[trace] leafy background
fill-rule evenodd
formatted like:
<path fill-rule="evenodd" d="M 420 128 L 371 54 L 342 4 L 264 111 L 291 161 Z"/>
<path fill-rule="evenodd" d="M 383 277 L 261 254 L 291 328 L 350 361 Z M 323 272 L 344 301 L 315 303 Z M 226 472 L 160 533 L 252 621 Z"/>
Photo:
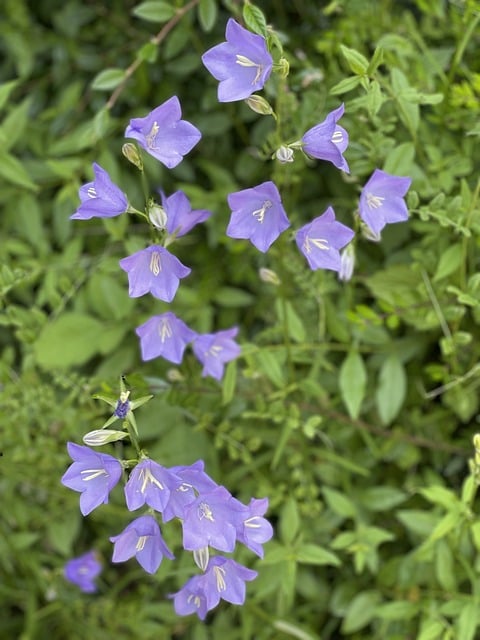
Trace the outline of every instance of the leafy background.
<path fill-rule="evenodd" d="M 475 495 L 479 474 L 472 438 L 478 427 L 480 287 L 479 262 L 479 3 L 473 0 L 400 2 L 347 0 L 244 3 L 234 0 L 107 2 L 5 0 L 0 9 L 0 201 L 2 205 L 0 255 L 0 414 L 1 420 L 0 635 L 20 639 L 155 638 L 446 639 L 473 640 L 478 632 L 480 523 Z M 112 566 L 110 538 L 129 521 L 118 487 L 109 503 L 82 520 L 77 497 L 58 482 L 69 461 L 64 444 L 101 425 L 109 415 L 93 394 L 117 394 L 119 375 L 125 374 L 135 397 L 152 391 L 156 398 L 137 412 L 141 437 L 151 456 L 166 465 L 187 464 L 203 456 L 210 474 L 243 500 L 268 495 L 275 533 L 262 562 L 241 551 L 236 558 L 260 571 L 242 608 L 223 604 L 202 623 L 193 617 L 177 618 L 168 597 L 193 573 L 191 559 L 182 553 L 178 526 L 163 531 L 178 557 L 150 578 L 133 562 Z M 131 300 L 117 261 L 148 241 L 148 228 L 125 217 L 81 223 L 68 220 L 78 205 L 78 187 L 91 178 L 91 162 L 99 162 L 139 207 L 143 198 L 138 176 L 120 152 L 129 118 L 143 115 L 174 94 L 180 98 L 184 116 L 203 131 L 202 143 L 172 172 L 149 160 L 146 169 L 151 191 L 184 189 L 195 208 L 210 208 L 214 215 L 175 246 L 178 257 L 193 269 L 172 303 L 173 310 L 198 332 L 239 325 L 243 356 L 228 368 L 222 385 L 200 377 L 200 368 L 190 353 L 176 371 L 163 360 L 141 363 L 134 327 L 168 307 L 150 298 Z M 295 228 L 332 206 L 343 223 L 354 225 L 359 191 L 376 167 L 414 179 L 408 197 L 410 222 L 387 228 L 378 244 L 356 236 L 356 271 L 350 283 L 340 283 L 331 272 L 309 272 L 286 232 L 265 256 L 245 242 L 227 239 L 227 193 L 274 179 Z M 201 53 L 223 40 L 226 21 L 231 15 L 260 31 L 262 11 L 278 37 L 291 68 L 287 80 L 269 82 L 265 94 L 281 115 L 281 127 L 240 103 L 218 104 L 215 81 L 201 64 Z M 293 165 L 279 166 L 269 158 L 280 142 L 295 140 L 344 100 L 343 125 L 350 134 L 348 177 L 329 165 L 297 158 Z M 88 597 L 62 579 L 66 559 L 94 547 L 105 561 L 98 594 Z M 281 283 L 277 286 L 260 279 L 259 268 L 274 269 Z"/>

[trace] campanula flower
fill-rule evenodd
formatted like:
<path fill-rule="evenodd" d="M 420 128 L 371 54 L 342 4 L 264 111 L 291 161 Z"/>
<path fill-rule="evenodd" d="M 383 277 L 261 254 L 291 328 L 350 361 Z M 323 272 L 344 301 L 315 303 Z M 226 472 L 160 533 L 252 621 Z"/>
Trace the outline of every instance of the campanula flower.
<path fill-rule="evenodd" d="M 241 526 L 237 527 L 237 540 L 246 546 L 263 559 L 264 553 L 262 545 L 271 539 L 273 535 L 273 528 L 269 521 L 263 517 L 268 507 L 268 498 L 258 499 L 252 498 L 247 508 L 247 512 L 242 515 L 242 521 Z"/>
<path fill-rule="evenodd" d="M 102 567 L 97 558 L 96 552 L 92 550 L 78 557 L 70 559 L 65 565 L 64 570 L 64 576 L 66 580 L 76 585 L 85 593 L 94 593 L 97 589 L 94 580 L 100 574 Z"/>
<path fill-rule="evenodd" d="M 411 178 L 391 175 L 377 168 L 364 187 L 360 195 L 359 212 L 361 218 L 374 234 L 378 235 L 387 223 L 395 223 L 404 221 L 408 219 L 408 212 L 404 197 L 411 184 Z"/>
<path fill-rule="evenodd" d="M 220 81 L 218 89 L 218 101 L 223 102 L 237 101 L 248 98 L 252 93 L 263 88 L 271 73 L 273 64 L 272 58 L 267 48 L 265 39 L 261 35 L 254 34 L 241 26 L 234 19 L 229 19 L 226 28 L 226 42 L 217 45 L 207 51 L 202 57 L 203 63 L 214 78 Z"/>
<path fill-rule="evenodd" d="M 193 351 L 198 360 L 203 364 L 202 376 L 210 376 L 220 381 L 223 376 L 225 364 L 239 356 L 241 351 L 240 347 L 237 345 L 233 339 L 238 333 L 238 328 L 236 327 L 227 330 L 221 331 L 211 334 L 200 334 L 195 337 L 192 344 Z"/>
<path fill-rule="evenodd" d="M 127 211 L 129 207 L 128 200 L 125 194 L 112 181 L 107 171 L 100 167 L 97 163 L 93 163 L 94 176 L 94 180 L 80 187 L 79 194 L 81 204 L 76 211 L 70 218 L 85 220 L 95 217 L 106 218 L 117 216 Z"/>
<path fill-rule="evenodd" d="M 170 493 L 181 485 L 182 480 L 166 468 L 152 460 L 148 459 L 143 459 L 134 467 L 124 488 L 126 500 L 127 508 L 131 511 L 135 510 L 146 504 L 157 511 L 162 513 L 170 497 Z"/>
<path fill-rule="evenodd" d="M 170 468 L 170 472 L 181 479 L 181 483 L 176 489 L 171 491 L 168 503 L 162 515 L 164 523 L 176 517 L 183 520 L 185 517 L 185 511 L 188 506 L 195 501 L 198 495 L 202 493 L 209 493 L 219 486 L 204 470 L 204 464 L 203 460 L 199 460 L 191 465 L 185 466 L 177 466 Z"/>
<path fill-rule="evenodd" d="M 320 216 L 298 230 L 296 234 L 296 242 L 299 249 L 307 259 L 309 265 L 312 270 L 321 269 L 319 268 L 339 271 L 341 267 L 341 259 L 339 250 L 349 243 L 354 238 L 354 232 L 346 226 L 336 221 L 334 210 L 329 206 L 326 211 Z"/>
<path fill-rule="evenodd" d="M 145 515 L 139 517 L 130 523 L 119 535 L 111 537 L 110 541 L 114 543 L 112 562 L 123 562 L 135 556 L 138 562 L 145 571 L 152 574 L 156 572 L 162 562 L 163 556 L 174 560 L 174 556 L 167 546 L 162 536 L 158 523 L 152 515 Z"/>
<path fill-rule="evenodd" d="M 177 593 L 173 594 L 175 612 L 179 615 L 197 614 L 200 619 L 204 620 L 208 611 L 216 607 L 221 599 L 239 605 L 244 604 L 246 592 L 245 583 L 256 578 L 257 572 L 243 566 L 233 560 L 218 556 L 211 558 L 204 574 L 192 577 L 187 582 Z"/>
<path fill-rule="evenodd" d="M 185 516 L 182 522 L 183 532 L 183 545 L 186 550 L 194 551 L 208 545 L 221 551 L 231 552 L 235 549 L 236 530 L 243 518 L 246 508 L 237 501 L 231 500 L 232 496 L 224 487 L 220 486 L 209 492 L 200 494 L 185 510 Z"/>
<path fill-rule="evenodd" d="M 68 442 L 67 449 L 70 456 L 74 461 L 64 474 L 61 480 L 63 485 L 75 491 L 81 492 L 80 501 L 80 511 L 85 516 L 102 503 L 107 504 L 110 492 L 120 479 L 122 472 L 122 464 L 112 456 L 94 451 L 87 447 Z"/>
<path fill-rule="evenodd" d="M 344 105 L 342 105 L 328 114 L 324 121 L 310 129 L 302 136 L 303 149 L 305 153 L 314 158 L 325 160 L 331 162 L 337 168 L 349 173 L 349 168 L 347 162 L 343 156 L 343 152 L 347 149 L 349 139 L 346 130 L 337 124 L 344 112 Z"/>
<path fill-rule="evenodd" d="M 120 267 L 128 274 L 129 286 L 129 296 L 133 298 L 150 293 L 157 298 L 167 302 L 172 302 L 178 288 L 180 279 L 188 276 L 191 270 L 182 263 L 164 247 L 157 245 L 153 245 L 119 261 Z"/>
<path fill-rule="evenodd" d="M 134 139 L 150 154 L 169 168 L 174 168 L 181 162 L 183 158 L 201 139 L 201 133 L 196 127 L 187 121 L 181 119 L 181 107 L 178 97 L 173 96 L 144 117 L 131 119 L 125 131 L 125 137 Z"/>
<path fill-rule="evenodd" d="M 189 199 L 183 191 L 180 190 L 167 197 L 161 192 L 162 207 L 165 219 L 162 228 L 166 228 L 169 235 L 175 235 L 175 237 L 180 237 L 186 234 L 197 224 L 203 222 L 213 214 L 208 210 L 192 210 Z"/>
<path fill-rule="evenodd" d="M 183 354 L 186 347 L 194 338 L 197 335 L 189 327 L 172 312 L 164 312 L 166 313 L 154 316 L 137 328 L 136 332 L 140 339 L 142 358 L 145 361 L 161 356 L 167 360 L 176 364 L 180 364 L 183 358 Z"/>
<path fill-rule="evenodd" d="M 255 187 L 236 192 L 228 195 L 228 203 L 232 212 L 231 218 L 226 232 L 229 237 L 234 238 L 249 239 L 256 248 L 263 252 L 267 251 L 271 245 L 290 224 L 282 204 L 280 195 L 277 188 L 273 182 L 267 181 Z"/>

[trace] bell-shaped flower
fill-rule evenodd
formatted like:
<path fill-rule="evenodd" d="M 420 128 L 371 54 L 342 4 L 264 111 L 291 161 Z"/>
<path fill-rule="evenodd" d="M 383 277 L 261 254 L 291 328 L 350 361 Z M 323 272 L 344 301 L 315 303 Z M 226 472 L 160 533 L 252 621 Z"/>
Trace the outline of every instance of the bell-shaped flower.
<path fill-rule="evenodd" d="M 334 210 L 329 206 L 324 213 L 297 231 L 295 239 L 299 249 L 307 259 L 309 265 L 312 270 L 321 269 L 328 269 L 336 271 L 340 271 L 341 267 L 341 258 L 339 250 L 349 243 L 354 238 L 354 232 L 348 227 L 336 221 Z"/>
<path fill-rule="evenodd" d="M 176 364 L 180 364 L 183 358 L 184 351 L 186 347 L 195 337 L 196 333 L 192 330 L 172 312 L 166 312 L 162 314 L 154 316 L 138 327 L 136 332 L 140 339 L 142 359 L 146 361 L 160 356 Z"/>
<path fill-rule="evenodd" d="M 80 187 L 79 194 L 81 204 L 76 211 L 70 218 L 84 220 L 96 217 L 103 218 L 108 218 L 117 216 L 127 211 L 129 207 L 127 196 L 112 181 L 107 171 L 100 167 L 97 163 L 93 163 L 94 176 L 94 180 Z"/>
<path fill-rule="evenodd" d="M 175 612 L 179 615 L 197 614 L 200 619 L 204 620 L 208 611 L 216 607 L 221 599 L 239 606 L 245 602 L 246 591 L 245 582 L 253 580 L 258 576 L 257 572 L 243 566 L 231 559 L 219 556 L 211 558 L 204 574 L 192 577 L 177 593 L 173 594 Z"/>
<path fill-rule="evenodd" d="M 165 218 L 164 228 L 166 228 L 169 235 L 177 237 L 185 236 L 196 224 L 203 222 L 213 214 L 208 210 L 192 210 L 189 199 L 183 191 L 180 190 L 167 197 L 161 190 L 160 192 L 162 203 L 162 207 Z"/>
<path fill-rule="evenodd" d="M 191 270 L 182 263 L 164 247 L 157 245 L 153 245 L 123 259 L 119 263 L 121 268 L 128 274 L 129 286 L 129 296 L 133 298 L 150 293 L 158 299 L 168 302 L 172 301 L 178 288 L 180 279 L 188 276 Z"/>
<path fill-rule="evenodd" d="M 64 566 L 64 576 L 66 580 L 76 585 L 85 593 L 94 593 L 97 589 L 94 579 L 101 573 L 102 566 L 97 558 L 97 554 L 92 550 L 78 557 L 70 559 Z"/>
<path fill-rule="evenodd" d="M 343 153 L 348 146 L 349 139 L 346 130 L 336 123 L 342 116 L 344 112 L 344 105 L 342 105 L 328 114 L 325 120 L 307 131 L 302 138 L 303 148 L 305 153 L 314 158 L 329 161 L 337 168 L 349 173 L 349 168 L 347 162 L 343 156 Z"/>
<path fill-rule="evenodd" d="M 201 139 L 201 132 L 189 122 L 181 119 L 181 107 L 178 97 L 174 96 L 143 117 L 131 119 L 125 131 L 125 137 L 134 139 L 150 154 L 169 168 L 174 168 L 181 162 L 183 158 Z"/>
<path fill-rule="evenodd" d="M 268 508 L 268 498 L 258 499 L 252 498 L 247 508 L 247 512 L 242 515 L 243 520 L 241 524 L 237 529 L 237 540 L 246 546 L 263 559 L 264 553 L 262 545 L 271 539 L 273 535 L 273 528 L 269 521 L 263 517 Z"/>
<path fill-rule="evenodd" d="M 182 520 L 185 518 L 185 511 L 188 506 L 195 501 L 198 495 L 202 493 L 209 493 L 219 486 L 204 470 L 204 464 L 203 460 L 199 460 L 191 465 L 185 466 L 177 466 L 170 468 L 170 472 L 181 479 L 181 483 L 176 489 L 171 491 L 169 500 L 162 515 L 164 523 L 176 517 Z"/>
<path fill-rule="evenodd" d="M 203 63 L 213 77 L 220 82 L 218 89 L 218 101 L 223 102 L 237 101 L 248 98 L 251 94 L 263 88 L 271 73 L 273 64 L 273 60 L 267 48 L 265 38 L 259 35 L 252 33 L 238 24 L 235 20 L 229 18 L 226 28 L 226 42 L 217 45 L 207 51 L 202 57 Z"/>
<path fill-rule="evenodd" d="M 135 510 L 146 504 L 157 511 L 162 513 L 169 500 L 170 493 L 176 489 L 182 484 L 182 480 L 169 470 L 152 460 L 148 459 L 143 459 L 134 467 L 124 488 L 127 507 L 130 511 Z"/>
<path fill-rule="evenodd" d="M 376 237 L 387 223 L 393 223 L 402 222 L 408 219 L 408 210 L 404 198 L 411 184 L 411 178 L 394 176 L 379 169 L 376 169 L 362 190 L 359 205 L 359 216 Z"/>
<path fill-rule="evenodd" d="M 267 181 L 255 187 L 229 194 L 227 199 L 232 213 L 226 232 L 228 236 L 232 238 L 249 239 L 256 248 L 263 252 L 267 251 L 271 245 L 290 224 L 282 204 L 280 195 L 277 188 L 273 182 Z"/>
<path fill-rule="evenodd" d="M 152 574 L 156 572 L 162 562 L 163 556 L 174 560 L 174 556 L 167 546 L 162 536 L 158 523 L 152 515 L 145 515 L 139 517 L 130 523 L 119 535 L 111 537 L 110 541 L 114 543 L 112 562 L 123 562 L 135 556 L 138 562 L 146 572 Z"/>
<path fill-rule="evenodd" d="M 239 356 L 241 351 L 240 347 L 237 345 L 233 338 L 238 334 L 238 327 L 234 327 L 230 329 L 210 334 L 198 334 L 194 339 L 192 345 L 193 351 L 198 360 L 203 364 L 202 376 L 210 376 L 220 381 L 223 376 L 225 364 Z"/>
<path fill-rule="evenodd" d="M 64 486 L 81 493 L 80 500 L 80 510 L 85 517 L 98 506 L 103 503 L 108 503 L 109 493 L 120 479 L 122 472 L 122 464 L 112 456 L 94 451 L 87 447 L 68 442 L 67 449 L 70 456 L 74 461 L 62 477 L 61 481 Z"/>
<path fill-rule="evenodd" d="M 199 495 L 185 510 L 185 516 L 182 522 L 183 532 L 183 545 L 185 549 L 193 551 L 208 546 L 226 552 L 231 552 L 235 549 L 236 531 L 247 508 L 237 501 L 231 500 L 232 496 L 225 487 L 219 486 L 210 492 Z"/>

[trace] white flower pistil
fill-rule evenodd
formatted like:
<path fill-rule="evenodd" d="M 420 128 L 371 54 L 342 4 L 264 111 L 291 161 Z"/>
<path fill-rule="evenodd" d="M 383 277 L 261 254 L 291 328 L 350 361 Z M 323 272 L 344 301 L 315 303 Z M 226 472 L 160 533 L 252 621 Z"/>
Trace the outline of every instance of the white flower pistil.
<path fill-rule="evenodd" d="M 158 133 L 160 128 L 157 122 L 155 121 L 152 126 L 149 133 L 145 136 L 146 143 L 148 148 L 153 149 L 157 148 L 156 147 L 155 143 L 156 141 L 156 137 Z"/>
<path fill-rule="evenodd" d="M 208 504 L 206 503 L 201 503 L 198 508 L 198 516 L 200 520 L 205 519 L 210 520 L 208 521 L 214 522 L 215 520 L 213 516 L 213 514 Z"/>
<path fill-rule="evenodd" d="M 162 343 L 166 340 L 172 337 L 173 333 L 172 329 L 168 320 L 164 318 L 161 321 L 158 328 L 158 332 Z"/>
<path fill-rule="evenodd" d="M 225 569 L 222 569 L 224 568 L 218 566 L 214 566 L 213 571 L 215 575 L 216 581 L 216 587 L 218 592 L 225 591 L 226 589 L 226 584 L 224 576 L 225 576 Z"/>
<path fill-rule="evenodd" d="M 79 473 L 83 476 L 82 479 L 86 482 L 97 478 L 103 475 L 104 476 L 108 477 L 108 472 L 104 469 L 85 469 L 87 470 L 83 470 Z M 86 474 L 90 474 L 88 476 L 84 475 Z"/>
<path fill-rule="evenodd" d="M 244 521 L 244 526 L 247 527 L 256 529 L 261 527 L 261 523 L 259 522 L 259 518 L 258 516 L 254 516 Z"/>
<path fill-rule="evenodd" d="M 270 200 L 266 200 L 263 204 L 261 208 L 256 210 L 252 212 L 253 217 L 255 217 L 259 223 L 263 223 L 266 211 L 273 206 L 271 201 Z"/>
<path fill-rule="evenodd" d="M 144 547 L 148 537 L 144 535 L 139 537 L 136 544 L 136 550 L 139 551 L 143 550 Z"/>
<path fill-rule="evenodd" d="M 367 193 L 366 198 L 367 204 L 370 209 L 377 209 L 382 206 L 385 199 L 385 197 L 378 196 L 371 193 Z"/>
<path fill-rule="evenodd" d="M 187 600 L 188 604 L 189 603 L 193 601 L 194 604 L 197 609 L 200 607 L 201 603 L 201 599 L 198 595 L 192 594 L 190 594 Z"/>
<path fill-rule="evenodd" d="M 98 197 L 94 186 L 90 186 L 87 191 L 88 197 L 93 199 Z"/>
<path fill-rule="evenodd" d="M 306 252 L 310 253 L 312 249 L 312 245 L 321 250 L 329 250 L 329 243 L 327 239 L 317 238 L 311 238 L 307 236 L 303 245 Z"/>
<path fill-rule="evenodd" d="M 342 131 L 338 129 L 336 129 L 333 134 L 331 140 L 335 145 L 342 143 L 344 139 Z"/>
<path fill-rule="evenodd" d="M 250 68 L 257 68 L 256 74 L 251 84 L 256 84 L 260 78 L 263 71 L 263 65 L 254 62 L 245 56 L 241 54 L 236 54 L 236 63 L 243 67 Z"/>
<path fill-rule="evenodd" d="M 212 345 L 205 355 L 207 356 L 218 357 L 221 352 L 224 348 L 219 345 Z"/>
<path fill-rule="evenodd" d="M 158 276 L 161 270 L 162 270 L 160 256 L 159 252 L 155 251 L 151 253 L 150 266 L 149 264 L 150 271 L 154 274 L 152 275 Z"/>
<path fill-rule="evenodd" d="M 151 469 L 141 469 L 140 476 L 142 479 L 141 493 L 144 494 L 149 483 L 151 483 L 156 486 L 162 491 L 164 487 L 158 479 L 154 477 L 150 470 Z"/>

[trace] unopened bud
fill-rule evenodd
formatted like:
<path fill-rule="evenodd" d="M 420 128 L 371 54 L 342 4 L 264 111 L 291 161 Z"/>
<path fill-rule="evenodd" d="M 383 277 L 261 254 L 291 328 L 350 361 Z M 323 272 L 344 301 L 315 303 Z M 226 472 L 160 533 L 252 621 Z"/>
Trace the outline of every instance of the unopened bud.
<path fill-rule="evenodd" d="M 128 437 L 128 433 L 124 431 L 111 430 L 107 429 L 98 429 L 100 430 L 95 430 L 88 433 L 83 437 L 83 441 L 86 445 L 91 446 L 101 446 L 111 442 L 114 442 Z"/>
<path fill-rule="evenodd" d="M 284 145 L 282 145 L 276 152 L 275 156 L 279 162 L 283 164 L 290 163 L 294 161 L 294 153 L 292 149 Z"/>
<path fill-rule="evenodd" d="M 340 269 L 338 273 L 338 278 L 343 281 L 348 282 L 351 278 L 353 273 L 355 262 L 355 252 L 354 247 L 351 243 L 341 252 L 340 257 L 341 261 L 340 265 Z"/>
<path fill-rule="evenodd" d="M 278 276 L 274 271 L 267 268 L 259 268 L 259 276 L 262 281 L 276 286 L 280 285 L 280 280 Z"/>
<path fill-rule="evenodd" d="M 362 234 L 366 239 L 371 241 L 374 242 L 380 242 L 381 240 L 381 236 L 380 232 L 376 233 L 366 225 L 362 225 L 362 229 L 361 230 Z"/>
<path fill-rule="evenodd" d="M 289 72 L 289 63 L 287 59 L 283 57 L 279 60 L 279 62 L 275 65 L 274 69 L 280 74 L 282 78 L 286 78 L 288 76 Z"/>
<path fill-rule="evenodd" d="M 160 230 L 164 230 L 166 227 L 167 219 L 167 215 L 165 209 L 161 206 L 155 203 L 154 203 L 149 206 L 148 210 L 148 214 L 150 221 L 154 227 Z"/>
<path fill-rule="evenodd" d="M 132 143 L 125 143 L 122 147 L 122 152 L 125 157 L 134 165 L 141 171 L 143 171 L 143 161 L 140 155 L 136 146 Z"/>
<path fill-rule="evenodd" d="M 184 380 L 184 377 L 178 369 L 172 368 L 167 371 L 166 376 L 169 382 L 180 382 Z"/>
<path fill-rule="evenodd" d="M 273 115 L 273 110 L 271 106 L 266 99 L 258 95 L 254 94 L 245 100 L 246 104 L 255 112 L 262 115 Z"/>

